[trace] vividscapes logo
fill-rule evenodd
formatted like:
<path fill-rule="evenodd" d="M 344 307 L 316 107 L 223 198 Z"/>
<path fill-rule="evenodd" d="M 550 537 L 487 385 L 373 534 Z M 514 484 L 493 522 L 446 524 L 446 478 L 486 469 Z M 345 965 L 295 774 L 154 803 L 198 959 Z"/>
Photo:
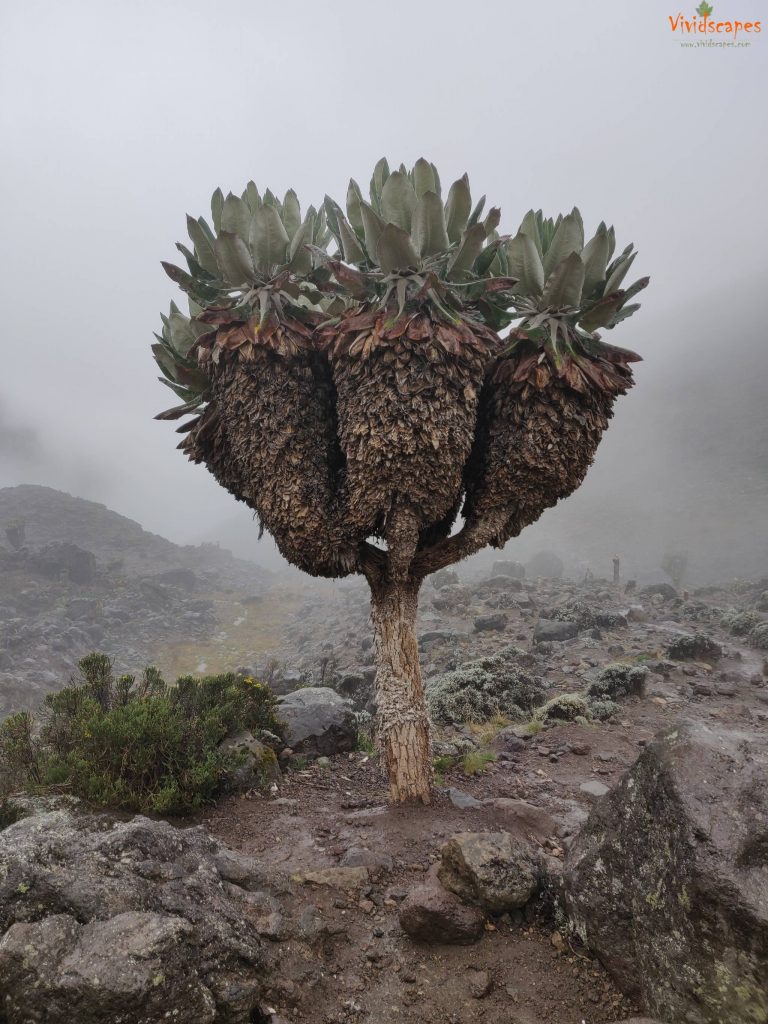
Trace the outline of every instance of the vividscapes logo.
<path fill-rule="evenodd" d="M 713 16 L 713 6 L 702 0 L 690 21 L 683 13 L 667 17 L 672 32 L 678 36 L 693 37 L 704 35 L 707 39 L 699 41 L 703 45 L 735 45 L 738 38 L 740 45 L 750 45 L 743 38 L 749 34 L 759 34 L 762 30 L 761 21 L 720 20 Z M 690 42 L 686 45 L 695 45 Z"/>

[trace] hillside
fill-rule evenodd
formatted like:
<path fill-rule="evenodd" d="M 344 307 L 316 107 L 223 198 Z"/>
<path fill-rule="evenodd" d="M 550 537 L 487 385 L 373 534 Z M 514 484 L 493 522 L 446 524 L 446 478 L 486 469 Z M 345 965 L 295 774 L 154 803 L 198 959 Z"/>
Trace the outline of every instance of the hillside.
<path fill-rule="evenodd" d="M 32 548 L 38 548 L 50 543 L 70 543 L 89 551 L 104 565 L 120 561 L 122 570 L 132 575 L 151 574 L 176 568 L 188 568 L 200 572 L 216 574 L 222 583 L 249 588 L 255 584 L 264 585 L 271 574 L 259 565 L 234 558 L 230 552 L 214 544 L 180 546 L 162 537 L 144 530 L 139 524 L 101 504 L 73 496 L 49 487 L 33 484 L 0 489 L 0 545 L 6 543 L 5 526 L 13 520 L 23 519 L 25 527 L 25 544 Z"/>
<path fill-rule="evenodd" d="M 212 671 L 234 669 L 236 661 L 262 652 L 259 643 L 274 643 L 275 631 L 286 602 L 285 594 L 264 602 L 263 597 L 273 585 L 274 575 L 255 564 L 238 559 L 216 545 L 179 546 L 102 505 L 41 486 L 22 486 L 0 489 L 0 715 L 22 707 L 34 707 L 47 692 L 63 685 L 82 656 L 95 648 L 109 652 L 120 672 L 135 672 L 151 662 L 171 677 L 208 668 Z"/>

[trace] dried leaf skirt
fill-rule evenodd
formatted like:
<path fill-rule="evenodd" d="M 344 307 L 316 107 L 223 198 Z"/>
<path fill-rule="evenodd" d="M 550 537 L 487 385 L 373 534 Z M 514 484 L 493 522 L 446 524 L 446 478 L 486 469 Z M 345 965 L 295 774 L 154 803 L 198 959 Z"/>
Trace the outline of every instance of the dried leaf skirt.
<path fill-rule="evenodd" d="M 262 524 L 274 538 L 283 556 L 311 575 L 336 576 L 352 571 L 356 561 L 356 542 L 339 515 L 335 492 L 341 458 L 338 448 L 330 376 L 326 365 L 312 353 L 289 357 L 256 347 L 250 359 L 229 359 L 216 374 L 212 388 L 213 398 L 197 429 L 191 432 L 184 446 L 193 461 L 204 462 L 218 481 L 256 512 Z"/>

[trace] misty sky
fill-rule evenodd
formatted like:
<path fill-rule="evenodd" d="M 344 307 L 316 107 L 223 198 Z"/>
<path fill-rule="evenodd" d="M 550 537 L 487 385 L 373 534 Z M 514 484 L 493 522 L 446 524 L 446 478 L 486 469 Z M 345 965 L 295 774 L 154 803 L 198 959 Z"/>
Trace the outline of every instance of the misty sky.
<path fill-rule="evenodd" d="M 174 241 L 185 240 L 185 213 L 207 215 L 214 187 L 240 192 L 249 178 L 279 194 L 294 186 L 305 208 L 328 192 L 342 201 L 350 175 L 365 184 L 377 157 L 412 164 L 421 154 L 438 164 L 444 186 L 467 169 L 473 190 L 503 208 L 502 230 L 513 230 L 529 206 L 555 214 L 580 205 L 588 231 L 601 219 L 615 223 L 620 247 L 633 240 L 641 251 L 634 269 L 653 275 L 640 312 L 609 339 L 643 353 L 632 430 L 643 430 L 637 410 L 670 366 L 692 356 L 698 344 L 738 346 L 741 332 L 755 330 L 739 297 L 761 298 L 768 281 L 766 251 L 766 99 L 768 95 L 768 9 L 753 0 L 714 2 L 718 17 L 766 21 L 748 49 L 681 48 L 666 16 L 694 12 L 660 0 L 613 0 L 532 2 L 389 0 L 385 3 L 152 0 L 27 1 L 3 7 L 0 37 L 0 124 L 3 142 L 2 370 L 0 374 L 0 486 L 24 482 L 44 483 L 101 501 L 177 541 L 211 536 L 236 513 L 236 503 L 204 472 L 175 451 L 174 427 L 151 418 L 174 399 L 159 383 L 149 347 L 162 310 L 178 294 L 158 263 L 176 257 Z M 766 379 L 764 350 L 754 369 Z"/>

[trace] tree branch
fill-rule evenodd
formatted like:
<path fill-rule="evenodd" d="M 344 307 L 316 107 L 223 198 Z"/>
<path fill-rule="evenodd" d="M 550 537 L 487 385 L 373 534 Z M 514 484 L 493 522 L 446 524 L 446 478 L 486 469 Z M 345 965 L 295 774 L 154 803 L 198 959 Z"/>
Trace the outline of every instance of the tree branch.
<path fill-rule="evenodd" d="M 466 558 L 485 547 L 503 527 L 505 515 L 501 512 L 479 521 L 469 519 L 458 533 L 425 550 L 418 553 L 411 566 L 411 575 L 417 578 L 421 578 Z"/>

